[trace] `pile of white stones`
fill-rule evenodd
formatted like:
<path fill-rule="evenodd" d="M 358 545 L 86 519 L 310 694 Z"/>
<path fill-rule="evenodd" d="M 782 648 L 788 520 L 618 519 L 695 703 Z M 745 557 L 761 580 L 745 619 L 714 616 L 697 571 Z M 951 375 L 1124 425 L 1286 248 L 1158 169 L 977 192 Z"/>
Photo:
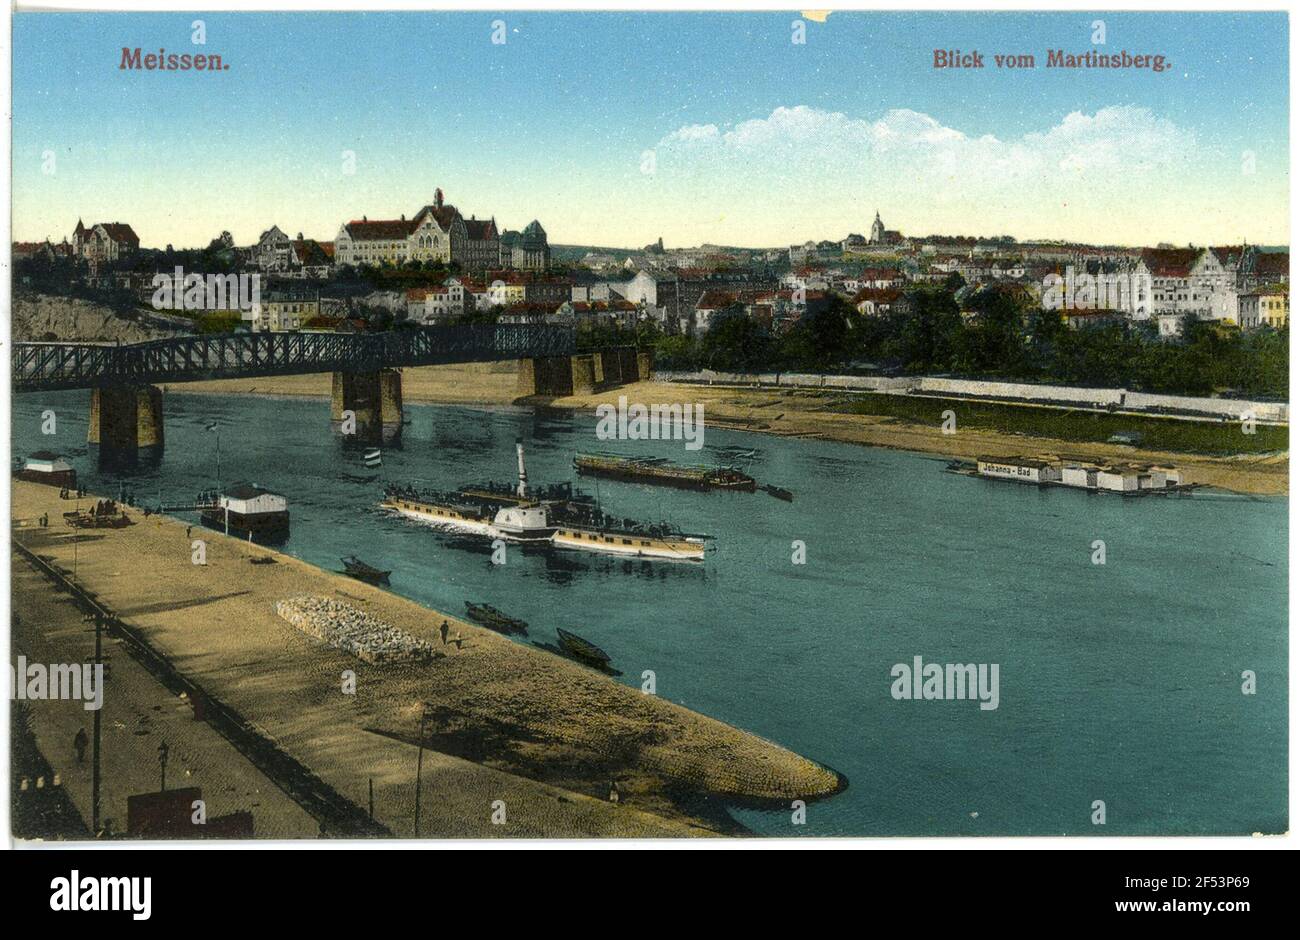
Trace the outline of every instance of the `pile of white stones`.
<path fill-rule="evenodd" d="M 430 660 L 435 655 L 432 645 L 345 603 L 324 597 L 305 595 L 276 602 L 276 613 L 300 630 L 373 665 Z"/>

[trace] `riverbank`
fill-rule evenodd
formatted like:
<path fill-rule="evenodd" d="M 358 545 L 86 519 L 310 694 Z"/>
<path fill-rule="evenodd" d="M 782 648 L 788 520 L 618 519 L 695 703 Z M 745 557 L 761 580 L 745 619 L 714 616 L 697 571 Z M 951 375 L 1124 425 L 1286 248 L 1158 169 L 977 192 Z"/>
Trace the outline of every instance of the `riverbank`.
<path fill-rule="evenodd" d="M 244 717 L 258 732 L 343 797 L 365 808 L 373 784 L 374 820 L 396 836 L 414 835 L 415 771 L 421 714 L 429 704 L 435 719 L 425 741 L 420 831 L 423 837 L 656 837 L 720 834 L 737 830 L 720 807 L 725 802 L 779 805 L 831 795 L 844 785 L 836 773 L 774 744 L 579 666 L 369 585 L 245 543 L 172 519 L 131 512 L 135 526 L 77 534 L 65 527 L 38 528 L 33 521 L 44 512 L 57 521 L 69 506 L 53 488 L 21 482 L 13 484 L 14 537 L 63 570 L 77 569 L 77 580 L 208 696 Z M 333 597 L 435 646 L 436 658 L 430 663 L 374 666 L 308 637 L 275 614 L 276 601 L 303 595 Z M 206 542 L 206 565 L 193 564 L 191 537 Z M 438 632 L 443 620 L 463 642 L 443 644 Z M 276 564 L 251 565 L 250 556 L 274 555 Z M 355 693 L 344 691 L 349 672 L 355 675 Z M 617 783 L 619 803 L 609 801 L 611 783 Z"/>
<path fill-rule="evenodd" d="M 1184 469 L 1186 481 L 1249 495 L 1284 495 L 1288 493 L 1289 453 L 1218 456 L 1017 434 L 983 427 L 958 426 L 956 434 L 943 434 L 940 402 L 936 402 L 933 424 L 923 424 L 896 416 L 848 413 L 843 398 L 798 390 L 760 389 L 644 382 L 589 395 L 537 400 L 551 407 L 590 411 L 602 403 L 616 404 L 620 395 L 632 403 L 702 403 L 706 425 L 788 436 L 835 441 L 966 459 L 987 455 L 1004 457 L 1047 453 L 1094 462 L 1136 462 L 1172 464 Z M 508 404 L 518 401 L 514 363 L 425 367 L 403 370 L 403 393 L 405 402 L 461 404 Z M 328 398 L 331 392 L 331 375 L 315 375 L 189 383 L 172 387 L 175 392 L 282 395 Z"/>

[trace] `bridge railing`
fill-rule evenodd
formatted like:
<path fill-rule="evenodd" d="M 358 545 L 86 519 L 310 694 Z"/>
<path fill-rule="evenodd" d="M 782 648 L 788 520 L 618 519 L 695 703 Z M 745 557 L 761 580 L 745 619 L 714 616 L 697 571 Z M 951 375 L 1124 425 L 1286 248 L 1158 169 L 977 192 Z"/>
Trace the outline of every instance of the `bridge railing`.
<path fill-rule="evenodd" d="M 69 343 L 15 343 L 12 354 L 12 379 L 15 392 L 125 384 L 142 384 L 224 378 L 343 371 L 372 371 L 376 369 L 571 354 L 577 346 L 573 329 L 556 325 L 502 325 L 432 326 L 376 333 L 270 332 L 183 336 L 121 346 Z"/>

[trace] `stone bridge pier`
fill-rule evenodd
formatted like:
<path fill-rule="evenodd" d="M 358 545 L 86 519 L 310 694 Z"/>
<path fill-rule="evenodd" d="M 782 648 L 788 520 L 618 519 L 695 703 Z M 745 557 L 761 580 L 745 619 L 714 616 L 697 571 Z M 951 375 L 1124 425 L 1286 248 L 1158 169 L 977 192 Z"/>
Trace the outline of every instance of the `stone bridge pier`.
<path fill-rule="evenodd" d="M 646 350 L 639 351 L 632 347 L 616 347 L 575 355 L 526 358 L 519 361 L 517 391 L 520 397 L 542 396 L 551 397 L 564 397 L 587 394 L 650 379 L 653 364 L 652 353 Z"/>
<path fill-rule="evenodd" d="M 98 387 L 91 389 L 90 412 L 87 436 L 88 450 L 101 466 L 135 466 L 141 463 L 155 463 L 161 459 L 165 439 L 161 389 L 151 385 L 121 385 Z"/>
<path fill-rule="evenodd" d="M 333 372 L 331 412 L 331 426 L 335 431 L 355 440 L 359 444 L 370 446 L 393 442 L 400 438 L 403 416 L 401 373 L 394 368 L 367 372 Z M 355 423 L 353 428 L 349 428 L 346 412 L 351 412 Z"/>

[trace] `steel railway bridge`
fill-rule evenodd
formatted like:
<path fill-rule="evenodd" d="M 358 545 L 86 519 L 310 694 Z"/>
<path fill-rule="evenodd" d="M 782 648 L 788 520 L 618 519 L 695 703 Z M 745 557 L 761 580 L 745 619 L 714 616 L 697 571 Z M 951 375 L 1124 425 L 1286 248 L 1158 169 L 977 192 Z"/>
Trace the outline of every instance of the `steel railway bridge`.
<path fill-rule="evenodd" d="M 333 373 L 331 420 L 338 431 L 359 444 L 377 444 L 401 434 L 402 407 L 401 368 L 454 363 L 520 360 L 521 395 L 541 393 L 537 376 L 594 371 L 593 355 L 576 356 L 576 334 L 572 328 L 549 325 L 475 325 L 419 327 L 378 333 L 272 332 L 184 336 L 127 345 L 50 342 L 15 342 L 12 351 L 12 389 L 19 394 L 86 388 L 91 392 L 87 442 L 103 462 L 134 463 L 139 455 L 160 455 L 164 436 L 161 385 L 202 380 Z M 623 370 L 621 359 L 614 357 L 620 375 L 636 369 Z"/>
<path fill-rule="evenodd" d="M 369 373 L 387 369 L 427 365 L 573 355 L 576 343 L 574 329 L 545 325 L 430 326 L 379 333 L 246 333 L 186 336 L 120 346 L 87 343 L 15 342 L 12 353 L 12 380 L 14 393 L 70 389 L 144 385 L 214 379 L 321 373 Z"/>

